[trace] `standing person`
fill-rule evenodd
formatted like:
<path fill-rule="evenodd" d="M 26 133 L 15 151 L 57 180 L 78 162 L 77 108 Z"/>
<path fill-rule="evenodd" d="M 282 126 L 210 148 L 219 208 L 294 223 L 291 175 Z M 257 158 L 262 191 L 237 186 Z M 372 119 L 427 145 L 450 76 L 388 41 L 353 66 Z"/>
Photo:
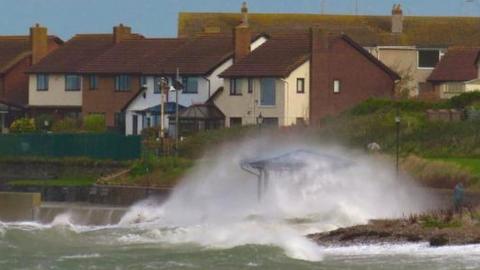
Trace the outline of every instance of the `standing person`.
<path fill-rule="evenodd" d="M 455 212 L 461 211 L 462 205 L 463 207 L 464 197 L 464 187 L 462 182 L 461 182 L 457 184 L 454 189 L 454 193 L 453 195 Z"/>

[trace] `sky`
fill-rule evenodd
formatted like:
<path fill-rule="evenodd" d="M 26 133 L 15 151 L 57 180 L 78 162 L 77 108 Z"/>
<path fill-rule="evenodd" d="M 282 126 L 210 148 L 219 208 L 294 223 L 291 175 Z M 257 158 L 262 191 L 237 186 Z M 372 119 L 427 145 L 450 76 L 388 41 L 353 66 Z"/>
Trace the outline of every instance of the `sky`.
<path fill-rule="evenodd" d="M 239 12 L 242 0 L 0 0 L 0 35 L 10 35 L 27 34 L 29 26 L 38 23 L 49 28 L 49 34 L 56 35 L 66 40 L 78 33 L 110 33 L 113 26 L 121 23 L 131 26 L 133 31 L 149 37 L 172 37 L 177 35 L 177 20 L 179 12 Z M 394 3 L 402 4 L 405 15 L 462 16 L 480 16 L 480 0 L 316 0 L 248 0 L 249 12 L 274 13 L 312 13 L 343 14 L 359 14 L 388 15 Z"/>

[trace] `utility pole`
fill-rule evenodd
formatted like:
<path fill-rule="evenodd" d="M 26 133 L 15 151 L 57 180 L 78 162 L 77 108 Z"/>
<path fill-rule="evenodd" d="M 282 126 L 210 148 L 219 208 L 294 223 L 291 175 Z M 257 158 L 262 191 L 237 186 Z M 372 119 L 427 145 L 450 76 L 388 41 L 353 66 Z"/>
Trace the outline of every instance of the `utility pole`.
<path fill-rule="evenodd" d="M 179 84 L 180 80 L 180 75 L 179 68 L 177 68 L 176 71 L 176 79 L 177 83 L 175 85 L 174 83 L 175 89 L 175 101 L 176 105 L 175 112 L 175 156 L 178 157 L 179 137 L 179 103 L 178 105 L 179 100 L 179 96 L 178 92 L 180 91 L 179 87 L 177 85 Z"/>
<path fill-rule="evenodd" d="M 160 115 L 160 130 L 159 134 L 161 139 L 163 140 L 164 138 L 165 133 L 164 132 L 165 125 L 164 121 L 164 117 L 165 107 L 164 109 L 165 103 L 165 93 L 169 94 L 168 93 L 169 88 L 168 83 L 165 77 L 162 77 L 160 81 L 161 96 Z"/>
<path fill-rule="evenodd" d="M 325 12 L 325 0 L 321 0 L 321 14 L 324 14 Z"/>
<path fill-rule="evenodd" d="M 355 2 L 355 15 L 358 15 L 359 11 L 358 0 L 354 0 Z"/>

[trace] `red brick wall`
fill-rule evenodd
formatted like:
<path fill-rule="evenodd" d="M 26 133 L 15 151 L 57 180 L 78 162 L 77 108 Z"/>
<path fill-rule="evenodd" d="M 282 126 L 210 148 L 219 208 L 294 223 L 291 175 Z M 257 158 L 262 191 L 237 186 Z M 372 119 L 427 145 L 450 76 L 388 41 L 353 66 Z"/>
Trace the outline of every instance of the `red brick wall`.
<path fill-rule="evenodd" d="M 382 69 L 361 53 L 342 38 L 328 38 L 323 32 L 313 29 L 312 36 L 311 80 L 310 116 L 311 115 L 311 124 L 319 124 L 321 120 L 327 116 L 337 114 L 348 109 L 362 101 L 372 97 L 393 97 L 394 80 Z M 333 80 L 340 80 L 340 93 L 333 93 Z"/>
<path fill-rule="evenodd" d="M 20 104 L 24 105 L 28 103 L 28 76 L 24 73 L 30 66 L 31 60 L 29 56 L 18 62 L 18 63 L 5 73 L 4 80 L 4 98 L 8 101 L 16 104 Z"/>
<path fill-rule="evenodd" d="M 17 104 L 25 105 L 28 104 L 28 86 L 29 88 L 28 75 L 25 74 L 25 72 L 31 65 L 31 57 L 26 57 L 20 61 L 6 72 L 3 79 L 3 91 L 0 91 L 0 96 L 10 102 Z M 58 48 L 60 45 L 53 41 L 50 41 L 48 45 L 48 53 Z"/>
<path fill-rule="evenodd" d="M 104 113 L 105 115 L 107 127 L 114 127 L 114 116 L 116 112 L 120 112 L 126 104 L 140 89 L 140 85 L 139 76 L 131 76 L 131 87 L 130 91 L 121 92 L 119 91 L 115 91 L 115 76 L 98 76 L 98 89 L 94 90 L 90 90 L 88 76 L 84 76 L 83 81 L 83 86 L 82 93 L 83 91 L 82 112 L 84 116 L 93 113 Z"/>

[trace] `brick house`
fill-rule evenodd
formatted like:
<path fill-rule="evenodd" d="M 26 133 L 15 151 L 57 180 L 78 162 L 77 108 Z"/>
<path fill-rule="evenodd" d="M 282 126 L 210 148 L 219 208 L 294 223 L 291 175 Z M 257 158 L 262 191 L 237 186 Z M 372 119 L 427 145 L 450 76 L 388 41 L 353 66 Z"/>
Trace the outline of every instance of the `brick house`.
<path fill-rule="evenodd" d="M 71 117 L 79 117 L 82 110 L 82 88 L 95 86 L 104 83 L 93 76 L 90 81 L 82 78 L 80 70 L 83 66 L 92 61 L 112 47 L 116 44 L 126 40 L 143 38 L 141 35 L 131 33 L 131 28 L 121 24 L 113 28 L 113 34 L 80 34 L 76 35 L 65 43 L 61 48 L 53 52 L 33 66 L 27 71 L 29 75 L 29 96 L 28 105 L 33 115 L 38 115 L 43 113 L 52 114 L 58 117 L 70 116 Z"/>
<path fill-rule="evenodd" d="M 480 47 L 452 47 L 454 48 L 449 48 L 446 54 L 435 68 L 430 76 L 429 75 L 428 81 L 432 83 L 433 87 L 432 91 L 425 93 L 423 98 L 436 100 L 441 99 L 447 99 L 466 92 L 476 91 L 480 91 L 480 65 L 479 61 L 480 53 Z"/>
<path fill-rule="evenodd" d="M 26 36 L 0 36 L 0 133 L 5 132 L 15 117 L 20 116 L 25 110 L 28 103 L 28 76 L 24 73 L 31 65 L 36 63 L 48 54 L 63 44 L 62 40 L 55 36 L 48 36 L 47 29 L 37 24 L 30 28 L 30 35 Z"/>
<path fill-rule="evenodd" d="M 275 35 L 263 45 L 237 62 L 219 76 L 225 77 L 224 92 L 215 99 L 215 103 L 226 116 L 226 126 L 254 124 L 261 118 L 264 123 L 282 126 L 310 123 L 317 124 L 326 116 L 337 114 L 368 98 L 375 97 L 393 97 L 395 84 L 400 77 L 350 38 L 343 34 L 330 34 L 313 28 L 309 33 Z"/>

